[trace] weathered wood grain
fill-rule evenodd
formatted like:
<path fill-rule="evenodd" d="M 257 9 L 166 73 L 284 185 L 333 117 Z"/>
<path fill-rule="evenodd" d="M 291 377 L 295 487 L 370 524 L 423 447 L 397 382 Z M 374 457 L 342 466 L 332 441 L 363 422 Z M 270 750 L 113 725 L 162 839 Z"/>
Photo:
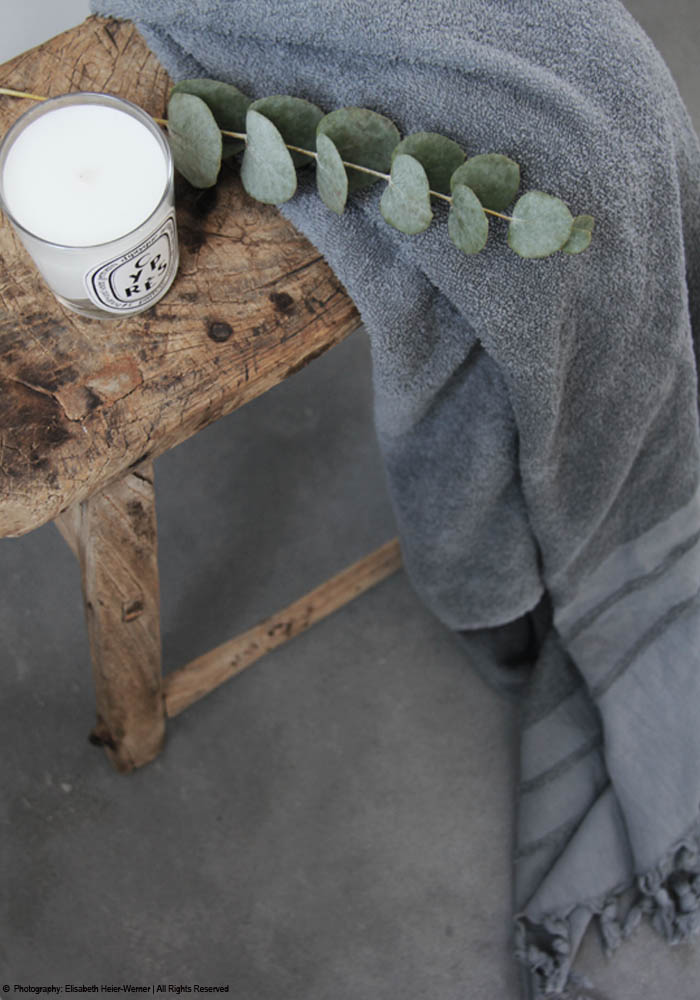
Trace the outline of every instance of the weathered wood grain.
<path fill-rule="evenodd" d="M 0 215 L 0 536 L 22 535 L 121 477 L 132 465 L 155 457 L 289 376 L 351 332 L 359 323 L 355 307 L 317 251 L 275 211 L 248 198 L 240 186 L 236 166 L 227 165 L 217 187 L 200 193 L 179 179 L 177 189 L 177 211 L 181 250 L 181 268 L 171 291 L 150 310 L 132 319 L 103 321 L 85 319 L 61 307 L 43 283 L 6 219 Z M 165 116 L 170 80 L 131 23 L 91 17 L 78 27 L 4 65 L 0 74 L 2 86 L 52 96 L 75 90 L 106 90 L 133 101 L 155 116 Z M 4 132 L 30 102 L 0 97 L 0 131 Z"/>
<path fill-rule="evenodd" d="M 124 774 L 152 760 L 161 750 L 165 739 L 165 709 L 162 689 L 159 584 L 157 556 L 157 533 L 152 462 L 145 462 L 118 481 L 61 516 L 59 526 L 76 552 L 80 566 L 96 696 L 97 722 L 89 737 L 92 743 L 103 746 L 115 768 Z"/>
<path fill-rule="evenodd" d="M 82 520 L 82 514 L 81 503 L 77 503 L 67 509 L 55 519 L 54 523 L 60 533 L 75 556 L 80 560 L 80 536 Z"/>
<path fill-rule="evenodd" d="M 401 566 L 401 554 L 398 539 L 393 539 L 282 610 L 271 616 L 249 630 L 197 658 L 178 670 L 168 673 L 164 680 L 164 693 L 167 717 L 173 717 L 265 655 L 318 622 L 397 571 Z"/>

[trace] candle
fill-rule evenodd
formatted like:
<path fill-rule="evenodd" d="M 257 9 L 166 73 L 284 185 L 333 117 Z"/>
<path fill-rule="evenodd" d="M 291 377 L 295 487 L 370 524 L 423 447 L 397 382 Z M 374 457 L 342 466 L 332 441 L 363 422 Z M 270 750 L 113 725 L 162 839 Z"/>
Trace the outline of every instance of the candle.
<path fill-rule="evenodd" d="M 136 313 L 150 307 L 168 291 L 177 271 L 178 251 L 174 209 L 172 157 L 166 140 L 151 118 L 131 103 L 109 95 L 78 93 L 48 100 L 27 112 L 12 127 L 0 146 L 0 203 L 50 288 L 63 304 L 83 314 L 102 318 Z"/>

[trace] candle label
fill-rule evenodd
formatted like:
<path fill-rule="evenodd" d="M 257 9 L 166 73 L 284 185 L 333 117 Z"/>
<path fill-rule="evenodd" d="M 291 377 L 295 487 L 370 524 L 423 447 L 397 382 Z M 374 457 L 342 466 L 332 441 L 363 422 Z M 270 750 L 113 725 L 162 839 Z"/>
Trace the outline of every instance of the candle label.
<path fill-rule="evenodd" d="M 177 238 L 174 214 L 170 213 L 152 234 L 132 249 L 90 270 L 85 279 L 87 289 L 90 299 L 101 308 L 114 313 L 127 314 L 132 311 L 139 310 L 156 301 L 169 287 L 177 266 Z"/>

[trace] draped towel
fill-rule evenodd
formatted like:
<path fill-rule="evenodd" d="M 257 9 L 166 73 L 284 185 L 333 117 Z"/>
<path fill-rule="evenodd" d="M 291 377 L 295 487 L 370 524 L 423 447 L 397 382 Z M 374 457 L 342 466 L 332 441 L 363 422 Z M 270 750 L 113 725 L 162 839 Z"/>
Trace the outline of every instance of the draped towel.
<path fill-rule="evenodd" d="M 571 966 L 585 929 L 596 918 L 610 951 L 646 916 L 671 944 L 686 939 L 700 924 L 700 479 L 695 338 L 700 334 L 700 149 L 685 108 L 659 52 L 616 0 L 136 0 L 93 0 L 93 10 L 133 20 L 174 78 L 205 76 L 232 82 L 253 98 L 279 93 L 308 98 L 327 112 L 343 106 L 367 106 L 392 118 L 402 134 L 434 130 L 456 140 L 468 154 L 502 152 L 522 165 L 522 190 L 542 189 L 597 220 L 592 245 L 583 255 L 524 261 L 506 246 L 506 222 L 493 220 L 486 250 L 469 257 L 450 244 L 442 203 L 429 230 L 411 238 L 387 226 L 377 208 L 382 185 L 352 195 L 341 218 L 326 209 L 315 192 L 313 167 L 300 170 L 300 191 L 280 209 L 323 253 L 359 307 L 371 345 L 376 426 L 409 577 L 421 598 L 446 625 L 462 635 L 467 659 L 520 704 L 520 777 L 515 859 L 515 951 L 522 964 L 524 997 L 571 995 L 577 981 Z"/>

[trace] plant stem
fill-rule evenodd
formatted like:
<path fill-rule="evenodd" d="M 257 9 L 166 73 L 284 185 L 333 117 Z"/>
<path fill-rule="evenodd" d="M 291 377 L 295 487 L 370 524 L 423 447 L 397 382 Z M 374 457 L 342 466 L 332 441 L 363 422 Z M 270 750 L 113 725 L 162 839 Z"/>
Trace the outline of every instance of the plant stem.
<path fill-rule="evenodd" d="M 225 136 L 242 140 L 246 141 L 246 133 L 240 133 L 231 131 L 223 130 L 222 128 L 221 132 Z"/>
<path fill-rule="evenodd" d="M 391 183 L 391 175 L 343 160 L 342 162 L 345 167 L 382 179 L 389 183 Z M 45 97 L 0 87 L 0 95 L 29 99 L 37 101 L 48 100 Z M 316 160 L 318 155 L 315 151 L 302 148 L 295 145 L 285 143 L 288 149 L 301 153 Z M 246 133 L 240 133 L 221 129 L 222 134 L 229 137 L 246 141 L 247 137 Z M 429 189 L 429 195 L 452 204 L 453 199 L 449 196 Z M 485 213 L 513 222 L 512 217 L 503 214 L 483 207 Z M 152 116 L 154 121 L 163 126 L 167 126 L 168 120 Z"/>
<path fill-rule="evenodd" d="M 0 87 L 0 95 L 29 99 L 37 101 L 43 101 L 47 99 L 45 97 Z"/>

